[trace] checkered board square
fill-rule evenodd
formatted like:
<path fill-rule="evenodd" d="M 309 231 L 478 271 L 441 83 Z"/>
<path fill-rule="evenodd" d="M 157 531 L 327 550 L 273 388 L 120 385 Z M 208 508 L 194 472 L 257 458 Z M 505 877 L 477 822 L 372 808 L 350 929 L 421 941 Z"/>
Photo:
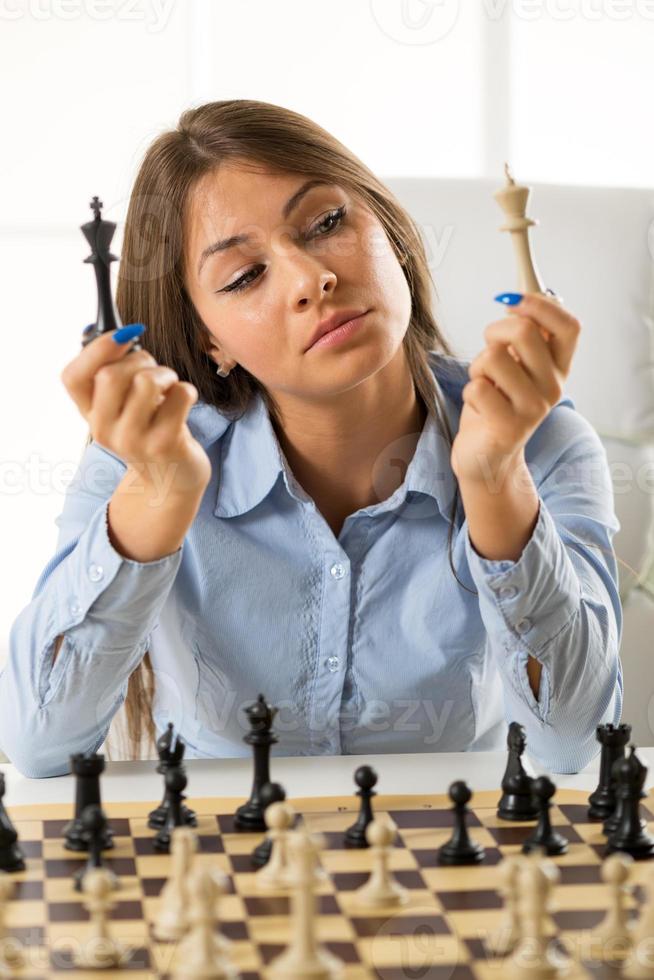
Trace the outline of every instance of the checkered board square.
<path fill-rule="evenodd" d="M 409 890 L 410 901 L 398 909 L 372 911 L 356 907 L 356 889 L 366 881 L 371 868 L 371 851 L 344 848 L 343 831 L 356 819 L 357 797 L 289 800 L 310 831 L 323 833 L 327 843 L 320 860 L 327 874 L 317 891 L 319 939 L 343 962 L 343 980 L 503 980 L 507 967 L 494 949 L 492 936 L 503 918 L 499 866 L 504 856 L 517 852 L 535 824 L 505 822 L 496 816 L 498 792 L 478 792 L 472 798 L 468 823 L 471 836 L 486 848 L 484 863 L 471 867 L 440 867 L 435 852 L 451 835 L 452 815 L 446 795 L 404 796 L 379 795 L 374 799 L 376 813 L 389 812 L 399 830 L 389 863 L 398 881 Z M 89 916 L 71 878 L 86 858 L 65 849 L 61 834 L 72 808 L 64 805 L 11 807 L 9 811 L 26 857 L 27 870 L 11 876 L 16 885 L 5 912 L 6 932 L 22 945 L 26 964 L 11 975 L 33 980 L 74 972 L 76 977 L 166 978 L 173 975 L 178 944 L 157 942 L 151 934 L 161 890 L 169 874 L 171 856 L 159 854 L 152 847 L 153 832 L 147 827 L 147 814 L 157 802 L 104 805 L 115 835 L 115 849 L 105 852 L 106 863 L 121 877 L 110 922 L 112 935 L 131 949 L 121 969 L 84 972 L 73 967 L 72 952 L 89 935 Z M 230 940 L 231 957 L 243 980 L 265 979 L 267 966 L 290 939 L 289 894 L 258 891 L 250 854 L 264 835 L 238 832 L 231 817 L 242 799 L 188 799 L 198 815 L 196 865 L 217 866 L 228 876 L 229 889 L 219 902 L 221 932 Z M 589 934 L 607 911 L 608 889 L 600 874 L 605 841 L 600 824 L 587 821 L 587 792 L 559 789 L 552 812 L 553 823 L 570 841 L 567 854 L 552 859 L 562 876 L 553 894 L 551 928 L 562 957 L 570 957 L 570 979 L 616 980 L 620 975 L 619 964 L 607 965 L 595 960 Z M 648 862 L 634 862 L 629 914 L 635 918 L 643 901 Z M 654 821 L 654 798 L 651 793 L 641 809 L 646 821 Z"/>

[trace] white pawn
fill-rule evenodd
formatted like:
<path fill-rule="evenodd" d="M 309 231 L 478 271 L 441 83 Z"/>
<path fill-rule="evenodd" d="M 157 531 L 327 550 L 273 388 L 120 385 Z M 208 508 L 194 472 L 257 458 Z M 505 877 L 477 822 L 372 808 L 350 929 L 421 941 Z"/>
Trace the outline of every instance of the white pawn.
<path fill-rule="evenodd" d="M 86 872 L 82 880 L 82 889 L 85 896 L 84 903 L 90 914 L 91 922 L 91 931 L 88 939 L 75 950 L 73 957 L 76 966 L 85 969 L 106 969 L 122 965 L 128 955 L 128 949 L 111 937 L 108 926 L 109 911 L 114 903 L 112 896 L 114 888 L 114 878 L 107 868 L 93 868 Z"/>
<path fill-rule="evenodd" d="M 641 910 L 639 918 L 631 934 L 632 938 L 632 948 L 630 954 L 625 962 L 622 975 L 629 980 L 653 980 L 654 976 L 654 868 L 650 868 L 647 877 L 647 896 Z"/>
<path fill-rule="evenodd" d="M 366 829 L 366 837 L 372 849 L 373 869 L 367 882 L 355 891 L 356 903 L 361 906 L 371 908 L 404 904 L 408 899 L 408 891 L 395 880 L 388 867 L 390 855 L 397 828 L 390 818 L 378 818 L 372 820 Z"/>
<path fill-rule="evenodd" d="M 527 859 L 518 871 L 518 890 L 520 909 L 520 937 L 507 964 L 506 976 L 512 980 L 554 980 L 565 975 L 569 970 L 570 964 L 561 962 L 555 954 L 551 944 L 548 926 L 548 911 L 549 896 L 554 884 L 560 880 L 560 872 L 553 863 Z"/>
<path fill-rule="evenodd" d="M 5 924 L 6 905 L 14 893 L 14 882 L 6 872 L 0 872 L 0 967 L 18 967 L 24 964 L 25 960 L 20 941 L 7 935 Z"/>
<path fill-rule="evenodd" d="M 200 868 L 189 877 L 188 884 L 190 897 L 189 926 L 187 933 L 179 945 L 176 957 L 178 964 L 173 974 L 173 980 L 233 980 L 238 977 L 238 973 L 228 957 L 224 940 L 216 931 L 218 917 L 216 908 L 218 896 L 226 891 L 226 877 L 216 869 Z"/>
<path fill-rule="evenodd" d="M 504 900 L 504 915 L 499 925 L 489 938 L 489 946 L 496 955 L 505 956 L 514 949 L 520 937 L 519 903 L 518 886 L 518 874 L 526 859 L 523 855 L 516 854 L 508 856 L 501 862 L 498 871 L 500 879 L 500 892 Z"/>
<path fill-rule="evenodd" d="M 287 850 L 287 840 L 290 829 L 293 825 L 295 814 L 291 805 L 285 802 L 276 802 L 271 804 L 266 808 L 264 816 L 271 841 L 271 849 L 269 858 L 267 863 L 255 873 L 255 881 L 257 889 L 268 891 L 273 890 L 280 890 L 286 888 L 291 884 Z"/>
<path fill-rule="evenodd" d="M 343 975 L 343 964 L 319 943 L 316 936 L 316 902 L 314 890 L 316 884 L 315 871 L 318 848 L 324 847 L 324 836 L 310 834 L 303 828 L 289 834 L 288 844 L 293 874 L 293 882 L 291 898 L 291 941 L 286 949 L 271 962 L 267 976 L 276 980 L 339 980 Z"/>
<path fill-rule="evenodd" d="M 158 915 L 153 926 L 154 937 L 161 941 L 179 941 L 188 929 L 188 919 L 189 897 L 187 885 L 187 878 L 191 870 L 193 855 L 197 848 L 197 836 L 190 826 L 181 826 L 173 829 L 171 836 L 171 873 L 161 892 Z"/>
<path fill-rule="evenodd" d="M 625 899 L 630 890 L 626 884 L 634 859 L 628 853 L 616 852 L 604 860 L 601 871 L 602 880 L 609 885 L 609 906 L 606 916 L 591 933 L 592 959 L 608 962 L 616 958 L 616 954 L 626 951 L 632 943 L 632 934 L 628 925 L 626 904 Z"/>

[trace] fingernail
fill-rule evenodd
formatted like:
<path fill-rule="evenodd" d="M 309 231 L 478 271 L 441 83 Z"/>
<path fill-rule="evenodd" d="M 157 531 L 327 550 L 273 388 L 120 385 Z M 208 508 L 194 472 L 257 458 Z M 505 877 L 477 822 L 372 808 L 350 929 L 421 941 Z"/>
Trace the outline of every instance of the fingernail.
<path fill-rule="evenodd" d="M 82 332 L 83 336 L 84 336 L 90 333 L 95 327 L 95 323 L 90 323 L 92 324 L 87 325 Z"/>
<path fill-rule="evenodd" d="M 514 306 L 521 302 L 523 294 L 519 293 L 507 292 L 505 293 L 501 293 L 494 297 L 494 300 L 509 306 Z"/>
<path fill-rule="evenodd" d="M 138 323 L 127 325 L 116 330 L 112 335 L 112 339 L 118 344 L 122 344 L 142 335 L 146 328 L 144 324 Z"/>

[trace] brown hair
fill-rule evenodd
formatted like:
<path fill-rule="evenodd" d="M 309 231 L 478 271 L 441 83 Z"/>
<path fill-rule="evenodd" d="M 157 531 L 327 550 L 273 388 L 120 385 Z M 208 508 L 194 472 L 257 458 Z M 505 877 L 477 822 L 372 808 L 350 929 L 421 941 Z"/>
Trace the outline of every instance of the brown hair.
<path fill-rule="evenodd" d="M 350 190 L 378 217 L 404 270 L 412 298 L 410 322 L 402 343 L 417 391 L 428 412 L 435 403 L 445 437 L 451 446 L 453 438 L 427 355 L 433 351 L 453 356 L 452 349 L 438 327 L 431 308 L 431 275 L 419 229 L 413 219 L 384 185 L 353 153 L 312 120 L 289 109 L 260 101 L 238 99 L 212 102 L 183 112 L 175 129 L 160 134 L 148 148 L 132 190 L 125 226 L 117 286 L 116 305 L 123 323 L 142 322 L 149 327 L 140 342 L 161 363 L 169 366 L 198 389 L 198 400 L 214 406 L 232 420 L 243 414 L 253 396 L 259 391 L 273 420 L 280 422 L 266 387 L 238 363 L 225 379 L 216 375 L 216 365 L 204 346 L 210 335 L 188 296 L 184 284 L 184 228 L 190 192 L 200 179 L 228 159 L 248 160 L 277 173 L 320 177 Z M 125 707 L 131 757 L 139 756 L 144 733 L 151 744 L 154 732 L 151 707 L 154 684 L 148 653 L 130 677 Z M 451 554 L 453 524 L 457 508 L 458 482 L 455 488 L 448 539 L 449 562 L 457 581 Z"/>

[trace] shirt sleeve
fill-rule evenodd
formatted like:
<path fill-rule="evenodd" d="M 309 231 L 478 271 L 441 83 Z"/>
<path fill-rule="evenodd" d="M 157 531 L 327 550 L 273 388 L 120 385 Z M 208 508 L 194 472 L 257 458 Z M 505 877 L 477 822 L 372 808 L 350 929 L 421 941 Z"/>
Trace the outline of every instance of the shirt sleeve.
<path fill-rule="evenodd" d="M 550 772 L 573 773 L 585 767 L 600 749 L 595 737 L 597 724 L 619 721 L 622 708 L 623 677 L 619 654 L 622 620 L 617 563 L 611 540 L 621 526 L 614 512 L 612 484 L 605 449 L 591 424 L 575 410 L 569 397 L 556 404 L 527 445 L 525 458 L 539 495 L 539 514 L 531 536 L 517 560 L 492 560 L 481 557 L 471 543 L 466 518 L 462 528 L 470 573 L 479 593 L 479 608 L 487 634 L 487 646 L 503 681 L 506 721 L 518 721 L 525 726 L 528 752 L 535 763 Z M 529 654 L 541 664 L 542 671 L 537 700 L 533 693 L 526 673 Z"/>
<path fill-rule="evenodd" d="M 8 660 L 0 677 L 0 743 L 4 752 L 24 775 L 35 777 L 59 775 L 70 771 L 70 754 L 96 750 L 104 741 L 113 717 L 125 698 L 129 676 L 142 659 L 181 560 L 182 548 L 157 560 L 142 563 L 123 557 L 112 545 L 108 535 L 107 514 L 109 500 L 127 470 L 123 461 L 95 442 L 87 446 L 75 476 L 67 489 L 63 510 L 56 520 L 59 530 L 55 554 L 41 573 L 30 602 L 17 616 L 10 631 Z M 56 638 L 65 635 L 53 666 L 53 657 Z"/>

